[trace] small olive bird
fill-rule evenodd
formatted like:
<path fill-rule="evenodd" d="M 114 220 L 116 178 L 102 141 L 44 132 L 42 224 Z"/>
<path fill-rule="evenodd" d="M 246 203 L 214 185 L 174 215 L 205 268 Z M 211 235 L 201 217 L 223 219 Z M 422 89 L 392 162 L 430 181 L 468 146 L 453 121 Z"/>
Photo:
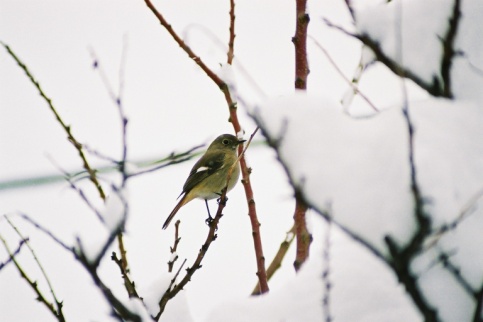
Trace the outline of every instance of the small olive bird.
<path fill-rule="evenodd" d="M 224 134 L 217 137 L 210 145 L 205 153 L 196 163 L 193 167 L 183 187 L 183 191 L 178 198 L 182 197 L 162 226 L 165 230 L 180 208 L 192 200 L 196 198 L 204 199 L 208 210 L 209 220 L 211 219 L 207 201 L 221 196 L 223 188 L 227 187 L 227 191 L 231 190 L 237 182 L 240 174 L 240 167 L 238 163 L 234 165 L 237 160 L 237 146 L 247 140 L 238 140 L 235 136 L 228 134 Z M 233 165 L 234 166 L 227 186 L 227 180 L 228 174 Z"/>

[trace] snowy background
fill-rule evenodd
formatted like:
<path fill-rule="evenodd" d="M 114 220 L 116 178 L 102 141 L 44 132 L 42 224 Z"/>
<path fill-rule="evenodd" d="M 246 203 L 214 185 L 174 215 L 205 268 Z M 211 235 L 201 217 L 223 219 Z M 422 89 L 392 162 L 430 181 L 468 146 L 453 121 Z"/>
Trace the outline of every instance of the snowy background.
<path fill-rule="evenodd" d="M 310 259 L 296 276 L 293 267 L 294 245 L 271 282 L 269 295 L 254 298 L 248 297 L 256 282 L 253 244 L 242 185 L 231 191 L 217 237 L 199 270 L 182 293 L 169 303 L 160 321 L 322 321 L 330 315 L 334 321 L 421 321 L 425 319 L 391 267 L 391 253 L 386 242 L 388 236 L 403 248 L 419 228 L 412 195 L 408 124 L 402 110 L 407 107 L 414 130 L 414 162 L 425 211 L 432 227 L 407 265 L 427 306 L 437 312 L 438 321 L 481 321 L 476 311 L 483 298 L 483 254 L 481 250 L 483 222 L 483 117 L 482 106 L 483 66 L 481 41 L 483 4 L 476 0 L 462 2 L 450 73 L 452 99 L 431 96 L 420 86 L 444 81 L 441 71 L 442 44 L 455 1 L 353 1 L 355 23 L 343 1 L 309 1 L 309 35 L 324 47 L 348 79 L 353 78 L 361 58 L 362 42 L 325 23 L 323 18 L 351 33 L 363 35 L 378 45 L 382 53 L 418 81 L 403 81 L 381 63 L 371 63 L 363 73 L 358 87 L 381 112 L 376 112 L 357 94 L 350 105 L 339 103 L 353 91 L 316 44 L 308 39 L 309 66 L 308 93 L 293 93 L 294 59 L 292 39 L 295 28 L 295 5 L 292 1 L 236 2 L 236 28 L 234 77 L 240 101 L 239 118 L 248 135 L 258 123 L 271 143 L 278 142 L 276 151 L 263 144 L 265 137 L 259 133 L 247 154 L 268 265 L 291 226 L 294 205 L 292 184 L 299 188 L 314 210 L 309 211 L 309 226 L 314 236 Z M 128 119 L 128 160 L 156 160 L 210 141 L 221 133 L 233 133 L 223 95 L 168 35 L 142 1 L 0 1 L 0 38 L 26 63 L 79 141 L 109 156 L 120 158 L 122 148 L 120 119 L 97 70 L 93 68 L 93 52 L 116 91 L 122 58 L 125 53 L 123 102 Z M 12 180 L 59 175 L 58 166 L 70 172 L 82 169 L 79 157 L 44 101 L 5 49 L 0 52 L 0 208 L 30 241 L 64 307 L 67 321 L 110 321 L 108 304 L 72 256 L 15 214 L 26 213 L 71 246 L 79 235 L 89 249 L 103 241 L 107 232 L 75 191 L 65 183 L 12 188 Z M 194 160 L 130 180 L 126 194 L 130 209 L 125 238 L 132 278 L 149 308 L 156 308 L 158 298 L 173 277 L 166 272 L 173 238 L 173 226 L 164 232 L 160 227 L 173 207 Z M 154 3 L 195 52 L 215 71 L 227 60 L 223 46 L 228 40 L 228 1 L 158 1 Z M 35 300 L 35 295 L 11 263 L 0 271 L 0 321 L 53 321 L 53 316 Z M 206 235 L 205 205 L 195 200 L 180 211 L 182 239 L 177 254 L 192 263 Z M 106 255 L 101 264 L 100 275 L 117 296 L 128 302 L 118 267 Z M 47 285 L 28 251 L 23 248 L 17 259 L 46 295 L 50 296 Z M 13 250 L 18 243 L 18 236 L 2 217 L 0 233 Z M 78 183 L 94 201 L 97 197 L 89 181 Z M 107 162 L 89 155 L 96 167 Z M 375 58 L 365 50 L 363 64 Z M 0 263 L 9 257 L 1 245 Z M 335 220 L 329 227 L 320 214 Z M 322 305 L 323 297 L 330 299 L 328 307 Z M 117 180 L 116 176 L 105 174 L 107 180 Z"/>

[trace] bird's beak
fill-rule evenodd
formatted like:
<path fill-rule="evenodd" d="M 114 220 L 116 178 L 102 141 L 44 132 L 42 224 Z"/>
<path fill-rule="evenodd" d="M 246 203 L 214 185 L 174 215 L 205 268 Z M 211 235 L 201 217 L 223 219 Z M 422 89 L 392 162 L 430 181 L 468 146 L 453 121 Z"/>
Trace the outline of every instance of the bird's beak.
<path fill-rule="evenodd" d="M 247 141 L 245 140 L 238 140 L 238 144 L 242 144 L 243 143 Z"/>

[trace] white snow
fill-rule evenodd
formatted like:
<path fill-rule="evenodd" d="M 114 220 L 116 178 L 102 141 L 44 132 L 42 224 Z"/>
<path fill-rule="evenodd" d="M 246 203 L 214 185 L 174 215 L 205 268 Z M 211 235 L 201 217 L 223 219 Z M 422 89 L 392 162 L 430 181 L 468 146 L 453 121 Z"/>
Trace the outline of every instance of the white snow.
<path fill-rule="evenodd" d="M 427 82 L 431 83 L 434 77 L 440 78 L 440 57 L 442 57 L 442 48 L 440 38 L 444 37 L 448 25 L 447 18 L 451 12 L 453 1 L 446 0 L 407 1 L 395 0 L 387 3 L 371 6 L 356 12 L 356 26 L 360 33 L 369 35 L 380 44 L 384 53 L 406 66 L 412 71 Z"/>

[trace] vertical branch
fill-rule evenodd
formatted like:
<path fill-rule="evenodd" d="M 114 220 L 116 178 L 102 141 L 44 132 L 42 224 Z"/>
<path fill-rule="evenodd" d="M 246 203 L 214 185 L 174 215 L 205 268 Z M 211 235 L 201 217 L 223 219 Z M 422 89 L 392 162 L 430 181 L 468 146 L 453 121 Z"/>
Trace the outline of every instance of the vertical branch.
<path fill-rule="evenodd" d="M 171 258 L 168 263 L 168 272 L 171 273 L 173 269 L 174 264 L 178 258 L 177 251 L 177 247 L 181 239 L 179 235 L 179 230 L 180 220 L 177 220 L 175 224 L 175 230 L 174 243 L 172 247 L 170 247 L 171 257 Z"/>
<path fill-rule="evenodd" d="M 163 26 L 176 42 L 185 52 L 206 74 L 220 89 L 223 93 L 229 109 L 230 121 L 232 123 L 235 133 L 241 133 L 242 129 L 237 116 L 237 104 L 232 97 L 227 84 L 202 61 L 181 38 L 158 10 L 154 6 L 150 0 L 144 0 L 147 6 L 153 13 L 156 17 L 161 25 Z M 253 192 L 249 177 L 251 170 L 247 165 L 244 155 L 239 160 L 241 168 L 242 176 L 242 183 L 244 187 L 249 213 L 250 220 L 252 225 L 252 232 L 255 248 L 257 263 L 257 274 L 261 287 L 262 293 L 269 292 L 265 267 L 265 260 L 260 235 L 260 225 L 257 216 Z M 235 14 L 234 13 L 234 2 L 230 12 L 230 17 L 233 21 L 229 24 L 234 26 Z M 230 33 L 230 38 L 234 39 L 234 28 Z M 239 146 L 238 154 L 241 154 L 243 147 Z"/>
<path fill-rule="evenodd" d="M 295 237 L 295 226 L 292 227 L 286 234 L 285 240 L 281 243 L 278 251 L 271 262 L 266 271 L 267 273 L 267 279 L 270 280 L 275 273 L 281 266 L 283 260 L 289 248 Z M 257 295 L 261 294 L 260 285 L 258 282 L 253 290 L 251 295 Z"/>
<path fill-rule="evenodd" d="M 306 8 L 307 0 L 296 0 L 296 27 L 295 36 L 291 39 L 295 47 L 295 88 L 305 90 L 307 85 L 307 77 L 309 73 L 309 69 L 308 64 L 306 46 L 307 36 L 307 32 L 308 24 L 310 20 L 309 16 L 306 12 Z"/>
<path fill-rule="evenodd" d="M 252 234 L 256 256 L 257 268 L 257 276 L 259 281 L 260 293 L 265 293 L 269 291 L 267 273 L 265 267 L 265 259 L 261 240 L 260 229 L 260 224 L 258 220 L 253 192 L 250 181 L 251 168 L 248 168 L 243 152 L 243 147 L 239 146 L 239 154 L 241 155 L 240 162 L 242 173 L 242 183 L 244 187 L 248 205 L 248 212 L 252 228 Z M 251 136 L 249 143 L 258 130 L 258 129 L 258 127 Z M 238 122 L 237 117 L 236 120 Z"/>
<path fill-rule="evenodd" d="M 293 265 L 297 272 L 306 260 L 309 256 L 309 247 L 312 240 L 312 235 L 308 232 L 306 224 L 306 216 L 307 206 L 303 200 L 299 195 L 296 199 L 296 203 L 294 215 L 295 228 L 295 232 L 297 237 L 296 248 L 296 258 Z"/>
<path fill-rule="evenodd" d="M 106 74 L 103 69 L 101 64 L 94 51 L 95 50 L 91 50 L 91 56 L 94 62 L 93 65 L 97 70 L 106 89 L 111 99 L 116 106 L 121 124 L 121 140 L 122 144 L 121 159 L 117 164 L 122 177 L 120 188 L 121 190 L 126 187 L 127 181 L 130 177 L 127 171 L 126 166 L 128 156 L 127 131 L 128 120 L 125 113 L 122 96 L 123 96 L 125 66 L 127 54 L 127 37 L 124 37 L 121 61 L 119 69 L 119 76 L 118 93 L 116 94 L 111 85 Z M 124 243 L 122 230 L 120 230 L 116 237 L 118 244 L 120 259 L 117 259 L 116 253 L 113 251 L 111 258 L 119 267 L 124 280 L 126 289 L 130 297 L 138 297 L 133 283 L 129 277 L 129 268 L 126 249 Z M 128 208 L 126 203 L 126 216 L 127 217 Z"/>
<path fill-rule="evenodd" d="M 306 11 L 307 0 L 296 0 L 296 28 L 295 35 L 292 39 L 295 49 L 295 89 L 306 90 L 309 71 L 306 45 L 308 24 L 310 20 L 309 16 Z M 297 237 L 297 246 L 296 259 L 294 263 L 294 267 L 298 271 L 309 255 L 309 248 L 311 240 L 311 237 L 307 230 L 305 214 L 307 210 L 307 206 L 303 199 L 301 194 L 296 192 L 295 196 L 296 202 L 294 215 L 295 229 Z"/>
<path fill-rule="evenodd" d="M 230 20 L 229 35 L 230 33 L 228 45 L 227 62 L 230 66 L 232 64 L 234 56 L 234 50 L 235 30 L 235 2 L 234 0 L 230 0 L 230 13 L 229 11 Z"/>
<path fill-rule="evenodd" d="M 450 75 L 452 63 L 453 58 L 456 52 L 454 45 L 461 15 L 460 6 L 461 8 L 461 0 L 455 0 L 453 8 L 452 16 L 449 20 L 449 28 L 443 40 L 442 38 L 443 54 L 441 65 L 441 74 L 443 81 L 443 88 L 444 96 L 451 98 L 453 97 L 452 89 L 451 84 L 451 75 Z"/>

